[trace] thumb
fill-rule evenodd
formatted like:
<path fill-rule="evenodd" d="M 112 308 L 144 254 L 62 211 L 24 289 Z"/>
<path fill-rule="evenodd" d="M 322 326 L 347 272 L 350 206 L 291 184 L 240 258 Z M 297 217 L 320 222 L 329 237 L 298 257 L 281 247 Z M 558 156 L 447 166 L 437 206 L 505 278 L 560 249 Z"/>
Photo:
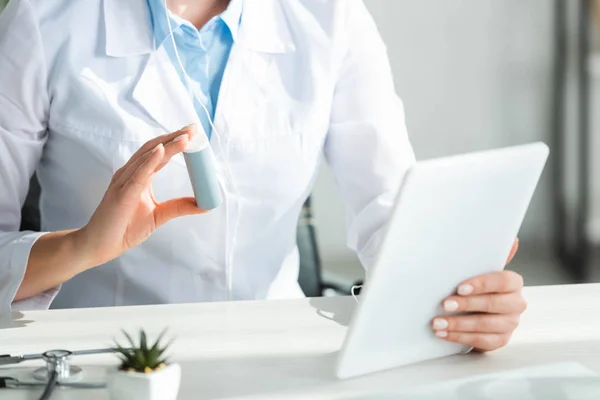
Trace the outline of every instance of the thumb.
<path fill-rule="evenodd" d="M 183 216 L 201 214 L 207 212 L 198 208 L 193 197 L 182 198 L 172 199 L 164 202 L 158 203 L 154 211 L 154 215 L 156 227 L 161 226 L 172 219 Z"/>

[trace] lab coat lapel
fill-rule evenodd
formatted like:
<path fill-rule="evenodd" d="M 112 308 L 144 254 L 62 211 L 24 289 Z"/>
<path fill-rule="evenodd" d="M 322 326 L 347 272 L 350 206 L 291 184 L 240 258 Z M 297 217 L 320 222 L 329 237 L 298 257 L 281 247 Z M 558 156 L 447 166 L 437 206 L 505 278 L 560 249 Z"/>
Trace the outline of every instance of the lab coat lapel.
<path fill-rule="evenodd" d="M 126 57 L 147 54 L 154 50 L 155 46 L 150 13 L 147 0 L 104 0 L 105 46 L 106 55 L 113 57 Z"/>
<path fill-rule="evenodd" d="M 244 0 L 242 15 L 239 31 L 239 40 L 241 45 L 251 50 L 265 53 L 280 54 L 295 51 L 295 46 L 292 35 L 285 12 L 282 5 L 281 0 Z"/>
<path fill-rule="evenodd" d="M 191 123 L 199 123 L 198 117 L 193 105 L 190 94 L 186 91 L 172 62 L 163 46 L 151 54 L 133 91 L 133 97 L 136 102 L 147 111 L 149 115 L 169 132 L 173 132 Z"/>
<path fill-rule="evenodd" d="M 244 0 L 240 25 L 238 32 L 237 39 L 232 48 L 222 81 L 217 103 L 214 123 L 220 139 L 227 139 L 230 134 L 227 123 L 228 119 L 235 118 L 235 114 L 243 111 L 235 108 L 240 105 L 235 99 L 235 91 L 251 80 L 258 80 L 263 81 L 268 79 L 267 68 L 269 64 L 271 55 L 294 52 L 296 48 L 280 0 Z M 215 134 L 210 140 L 216 140 Z M 257 56 L 260 52 L 261 56 Z"/>
<path fill-rule="evenodd" d="M 198 119 L 189 95 L 186 91 L 169 56 L 163 47 L 156 49 L 152 27 L 151 18 L 147 0 L 104 0 L 104 9 L 106 48 L 106 55 L 113 57 L 137 57 L 149 54 L 142 68 L 141 74 L 133 90 L 133 98 L 147 113 L 154 121 L 162 126 L 166 131 L 171 132 L 191 123 L 197 123 Z"/>

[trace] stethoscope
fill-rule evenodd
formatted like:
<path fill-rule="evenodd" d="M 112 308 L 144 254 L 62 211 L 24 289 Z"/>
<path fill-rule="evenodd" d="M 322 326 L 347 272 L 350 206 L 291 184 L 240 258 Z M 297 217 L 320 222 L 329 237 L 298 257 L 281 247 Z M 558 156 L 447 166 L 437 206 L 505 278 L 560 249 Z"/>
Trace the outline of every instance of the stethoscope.
<path fill-rule="evenodd" d="M 85 389 L 96 389 L 105 387 L 105 383 L 93 383 L 79 382 L 83 374 L 82 368 L 71 364 L 70 359 L 72 356 L 111 353 L 117 351 L 113 348 L 104 348 L 102 349 L 96 349 L 75 351 L 61 350 L 50 350 L 40 354 L 30 354 L 18 356 L 0 355 L 0 365 L 6 365 L 19 364 L 26 361 L 37 360 L 41 359 L 46 362 L 46 366 L 37 369 L 33 371 L 33 375 L 34 381 L 21 381 L 13 377 L 4 376 L 0 376 L 0 388 L 45 388 L 39 400 L 49 399 L 57 385 L 67 387 Z"/>

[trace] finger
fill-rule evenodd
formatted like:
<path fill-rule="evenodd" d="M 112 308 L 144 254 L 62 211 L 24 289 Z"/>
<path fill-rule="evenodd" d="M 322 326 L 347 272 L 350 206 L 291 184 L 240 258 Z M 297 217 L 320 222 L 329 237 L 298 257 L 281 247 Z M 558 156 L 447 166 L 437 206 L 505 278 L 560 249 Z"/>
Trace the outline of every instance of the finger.
<path fill-rule="evenodd" d="M 480 351 L 490 351 L 495 350 L 504 346 L 509 342 L 511 335 L 509 334 L 483 333 L 446 332 L 441 331 L 436 333 L 437 337 L 443 340 L 469 346 L 471 346 Z"/>
<path fill-rule="evenodd" d="M 205 213 L 206 211 L 199 209 L 196 204 L 194 197 L 187 197 L 185 198 L 181 198 L 169 200 L 158 204 L 154 211 L 155 225 L 157 227 L 175 218 L 187 215 L 192 215 Z"/>
<path fill-rule="evenodd" d="M 138 170 L 141 165 L 145 163 L 148 159 L 154 155 L 154 151 L 158 148 L 155 147 L 152 151 L 150 151 L 139 157 L 131 163 L 127 165 L 127 168 L 123 167 L 123 170 L 118 171 L 120 175 L 113 176 L 113 183 L 110 185 L 117 189 L 121 189 L 130 179 L 133 174 Z"/>
<path fill-rule="evenodd" d="M 509 264 L 514 258 L 519 248 L 519 240 L 520 239 L 516 238 L 508 258 L 506 264 Z"/>
<path fill-rule="evenodd" d="M 186 149 L 189 142 L 189 137 L 186 135 L 182 135 L 177 137 L 173 140 L 165 145 L 165 154 L 162 161 L 157 167 L 155 172 L 157 172 L 164 168 L 174 156 L 180 153 Z"/>
<path fill-rule="evenodd" d="M 432 322 L 432 328 L 436 331 L 456 332 L 489 333 L 506 333 L 514 331 L 518 326 L 520 319 L 520 314 L 505 314 L 501 315 L 493 314 L 475 314 L 463 316 L 452 316 L 436 317 Z"/>
<path fill-rule="evenodd" d="M 523 277 L 514 271 L 504 270 L 501 271 L 475 277 L 468 280 L 459 285 L 457 292 L 459 296 L 466 296 L 482 294 L 518 292 L 523 288 Z"/>
<path fill-rule="evenodd" d="M 184 127 L 177 131 L 167 134 L 161 135 L 147 142 L 139 149 L 134 154 L 130 159 L 134 159 L 145 153 L 149 151 L 161 143 L 164 145 L 172 141 L 178 137 L 184 135 L 188 136 L 189 139 L 194 135 L 196 131 L 196 127 L 192 124 Z"/>
<path fill-rule="evenodd" d="M 184 134 L 178 136 L 170 142 L 164 145 L 164 155 L 162 160 L 157 167 L 156 172 L 163 168 L 170 160 L 174 155 L 184 150 L 189 142 L 189 136 Z M 144 163 L 146 159 L 152 152 L 151 150 L 131 163 L 114 182 L 115 187 L 119 188 L 126 184 L 126 183 L 134 172 L 138 170 L 139 166 Z"/>
<path fill-rule="evenodd" d="M 521 314 L 526 308 L 527 304 L 520 293 L 509 293 L 507 294 L 495 294 L 468 296 L 467 297 L 455 296 L 450 297 L 443 302 L 443 309 L 447 312 L 455 313 L 456 312 L 478 312 L 494 314 Z"/>
<path fill-rule="evenodd" d="M 131 197 L 137 198 L 151 183 L 151 178 L 155 170 L 162 160 L 164 156 L 164 147 L 162 143 L 157 145 L 144 162 L 143 161 L 119 191 L 128 198 Z"/>
<path fill-rule="evenodd" d="M 196 129 L 195 125 L 189 125 L 177 131 L 167 134 L 159 136 L 150 140 L 140 147 L 130 158 L 125 165 L 120 168 L 114 175 L 113 180 L 121 180 L 120 177 L 134 163 L 141 157 L 152 150 L 159 144 L 165 145 L 180 136 L 184 135 L 188 136 L 188 140 L 196 133 Z"/>

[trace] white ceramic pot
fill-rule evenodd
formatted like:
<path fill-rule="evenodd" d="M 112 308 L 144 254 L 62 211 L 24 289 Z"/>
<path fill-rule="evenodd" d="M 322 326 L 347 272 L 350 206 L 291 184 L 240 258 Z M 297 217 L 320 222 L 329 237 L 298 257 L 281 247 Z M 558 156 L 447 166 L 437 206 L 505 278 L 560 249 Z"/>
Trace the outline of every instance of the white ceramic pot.
<path fill-rule="evenodd" d="M 107 379 L 107 385 L 111 400 L 176 400 L 179 391 L 181 375 L 181 367 L 177 364 L 169 364 L 164 368 L 152 373 L 143 373 L 123 371 L 116 370 L 109 373 Z"/>

